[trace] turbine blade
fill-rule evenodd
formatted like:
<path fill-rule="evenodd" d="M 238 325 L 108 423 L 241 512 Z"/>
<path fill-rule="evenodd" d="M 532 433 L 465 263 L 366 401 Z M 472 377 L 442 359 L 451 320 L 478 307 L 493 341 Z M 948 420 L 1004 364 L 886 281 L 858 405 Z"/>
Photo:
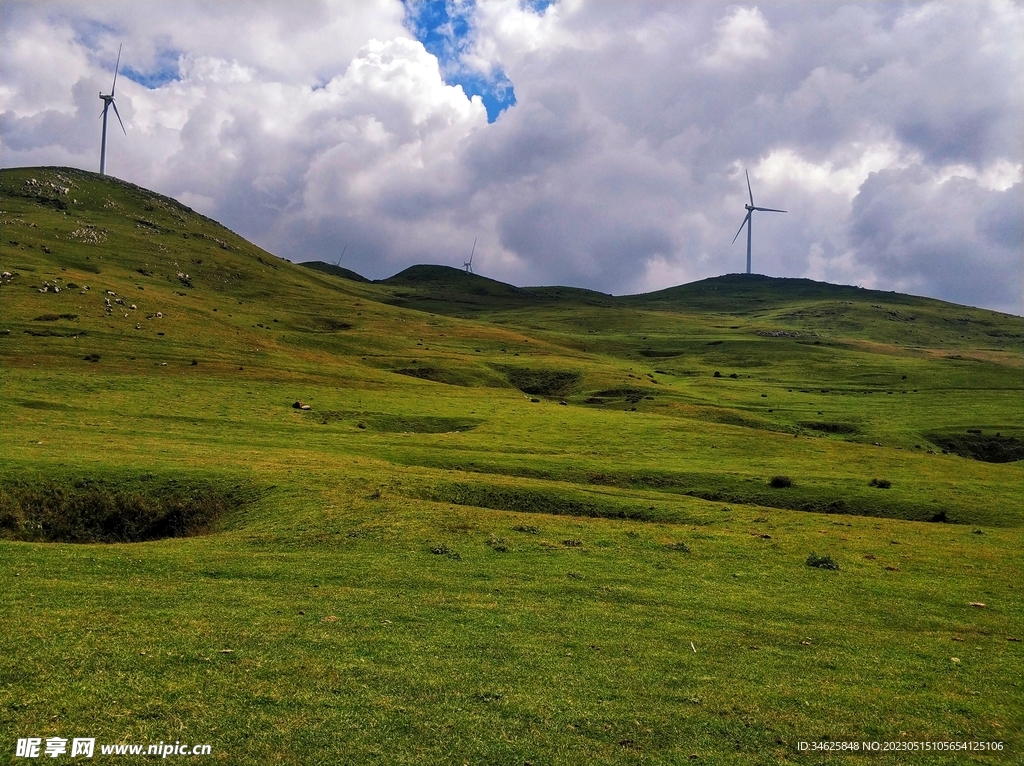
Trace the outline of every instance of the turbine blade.
<path fill-rule="evenodd" d="M 775 209 L 764 208 L 758 207 L 754 207 L 755 210 L 771 212 L 776 212 L 785 213 L 789 211 Z"/>
<path fill-rule="evenodd" d="M 745 169 L 745 174 L 748 188 L 748 192 L 751 206 L 755 205 L 754 204 L 752 195 L 752 191 L 750 185 L 748 172 Z"/>
<path fill-rule="evenodd" d="M 124 126 L 117 109 L 116 104 L 112 99 L 109 103 L 113 108 L 118 120 L 119 124 L 120 124 L 125 135 L 127 135 Z"/>
<path fill-rule="evenodd" d="M 743 229 L 748 223 L 750 219 L 751 214 L 752 213 L 748 212 L 732 241 L 734 243 Z"/>
<path fill-rule="evenodd" d="M 118 61 L 114 67 L 114 83 L 111 87 L 111 95 L 114 95 L 114 89 L 118 83 L 118 69 L 121 65 L 121 47 L 119 44 L 118 49 Z M 117 108 L 113 111 L 117 112 Z M 751 205 L 755 204 L 752 201 Z M 121 120 L 120 116 L 118 119 Z"/>
<path fill-rule="evenodd" d="M 477 243 L 477 238 L 474 239 L 473 247 L 471 253 L 471 257 L 469 261 L 470 266 L 472 263 L 473 257 L 475 253 L 475 247 Z"/>

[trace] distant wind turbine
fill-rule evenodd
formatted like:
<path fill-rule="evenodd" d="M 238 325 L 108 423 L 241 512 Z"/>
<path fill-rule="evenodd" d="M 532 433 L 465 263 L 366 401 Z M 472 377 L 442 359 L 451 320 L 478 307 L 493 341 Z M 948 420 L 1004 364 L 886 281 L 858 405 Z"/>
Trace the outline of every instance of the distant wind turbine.
<path fill-rule="evenodd" d="M 100 174 L 105 175 L 105 163 L 108 109 L 112 106 L 123 131 L 126 136 L 126 131 L 116 106 L 114 93 L 116 84 L 116 79 L 119 67 L 119 61 L 121 50 L 120 44 L 111 91 L 109 95 L 99 93 L 99 98 L 104 101 L 104 105 L 101 115 L 103 121 L 102 130 L 101 152 L 100 165 Z"/>
<path fill-rule="evenodd" d="M 473 274 L 472 266 L 472 262 L 475 251 L 475 247 L 477 243 L 477 238 L 475 238 L 474 241 L 470 259 L 466 262 L 464 262 L 464 268 L 466 273 Z"/>
<path fill-rule="evenodd" d="M 746 271 L 747 275 L 751 273 L 751 235 L 752 213 L 754 211 L 777 212 L 784 213 L 788 211 L 754 206 L 753 198 L 749 180 L 749 174 L 745 171 L 746 178 L 750 203 L 744 206 L 747 211 L 746 217 L 736 233 L 732 242 L 734 243 L 745 225 L 747 228 L 747 250 Z"/>
<path fill-rule="evenodd" d="M 340 267 L 340 264 L 344 256 L 345 252 L 347 249 L 347 243 L 343 248 L 343 250 L 336 263 L 336 267 Z"/>

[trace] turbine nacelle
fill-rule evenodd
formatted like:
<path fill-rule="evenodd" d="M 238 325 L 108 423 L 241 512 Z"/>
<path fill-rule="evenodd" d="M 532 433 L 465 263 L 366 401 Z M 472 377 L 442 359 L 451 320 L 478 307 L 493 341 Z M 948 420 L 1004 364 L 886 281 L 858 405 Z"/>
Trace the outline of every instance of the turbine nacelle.
<path fill-rule="evenodd" d="M 105 103 L 100 116 L 103 121 L 101 144 L 100 173 L 101 175 L 105 174 L 106 128 L 107 130 L 107 116 L 109 108 L 112 107 L 124 134 L 127 135 L 126 130 L 121 119 L 116 105 L 115 98 L 116 80 L 119 67 L 119 61 L 121 50 L 120 45 L 110 94 L 104 94 L 99 91 L 99 98 Z"/>
<path fill-rule="evenodd" d="M 465 272 L 470 274 L 474 273 L 472 269 L 472 265 L 473 257 L 475 253 L 475 248 L 477 241 L 475 237 L 472 249 L 470 259 L 463 264 Z"/>
<path fill-rule="evenodd" d="M 749 204 L 744 204 L 744 207 L 747 212 L 745 217 L 732 241 L 734 243 L 745 226 L 747 229 L 747 260 L 746 273 L 751 274 L 751 236 L 752 214 L 755 211 L 774 212 L 785 213 L 785 210 L 758 207 L 754 205 L 753 197 L 749 179 L 749 174 L 745 170 L 745 174 L 748 188 Z"/>

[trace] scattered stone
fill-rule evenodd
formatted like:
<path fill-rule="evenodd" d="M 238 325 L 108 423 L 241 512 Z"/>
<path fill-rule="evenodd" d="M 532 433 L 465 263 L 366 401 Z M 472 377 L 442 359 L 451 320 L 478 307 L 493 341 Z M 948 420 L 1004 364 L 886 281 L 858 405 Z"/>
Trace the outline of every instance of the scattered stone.
<path fill-rule="evenodd" d="M 986 608 L 986 604 L 982 602 L 968 602 L 969 605 L 976 608 Z"/>

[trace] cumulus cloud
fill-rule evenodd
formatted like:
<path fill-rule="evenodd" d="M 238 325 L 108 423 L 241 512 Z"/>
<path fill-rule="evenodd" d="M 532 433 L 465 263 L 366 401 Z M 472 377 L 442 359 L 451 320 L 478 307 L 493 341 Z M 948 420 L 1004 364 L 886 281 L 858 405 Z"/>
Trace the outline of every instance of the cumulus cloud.
<path fill-rule="evenodd" d="M 745 212 L 747 168 L 758 204 L 790 210 L 754 221 L 754 269 L 762 273 L 819 278 L 914 292 L 1021 313 L 1022 185 L 1022 7 L 1015 2 L 673 4 L 440 0 L 453 27 L 441 48 L 428 40 L 429 2 L 306 0 L 298 4 L 217 2 L 84 4 L 52 1 L 0 5 L 0 160 L 4 165 L 71 164 L 93 169 L 98 163 L 100 90 L 107 90 L 118 42 L 124 40 L 127 75 L 118 81 L 118 103 L 130 134 L 109 138 L 108 171 L 177 197 L 292 260 L 335 259 L 347 244 L 346 265 L 377 278 L 419 261 L 461 264 L 476 236 L 478 272 L 519 284 L 568 283 L 621 294 L 743 269 L 746 243 L 728 244 Z M 467 72 L 515 87 L 515 104 L 498 113 L 465 78 Z"/>
<path fill-rule="evenodd" d="M 772 33 L 767 21 L 757 8 L 737 7 L 717 24 L 715 45 L 703 60 L 704 64 L 713 68 L 728 68 L 759 60 L 769 59 L 772 42 Z"/>

